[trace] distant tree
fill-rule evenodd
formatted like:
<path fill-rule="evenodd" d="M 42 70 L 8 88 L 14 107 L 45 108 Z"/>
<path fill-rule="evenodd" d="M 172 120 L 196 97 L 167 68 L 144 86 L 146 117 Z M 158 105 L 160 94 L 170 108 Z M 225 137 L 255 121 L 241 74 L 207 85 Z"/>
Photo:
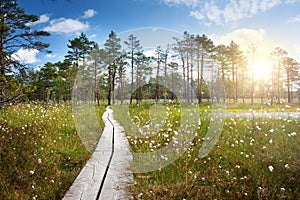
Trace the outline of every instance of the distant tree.
<path fill-rule="evenodd" d="M 191 92 L 191 85 L 193 80 L 192 75 L 193 59 L 194 47 L 195 49 L 194 44 L 193 39 L 194 41 L 194 35 L 189 34 L 186 30 L 183 35 L 184 37 L 183 41 L 184 45 L 184 53 L 186 61 L 186 83 L 187 81 L 186 88 L 186 92 L 187 102 L 189 102 L 192 100 L 191 97 L 192 93 Z"/>
<path fill-rule="evenodd" d="M 151 58 L 147 56 L 142 53 L 138 53 L 140 54 L 137 54 L 137 58 L 136 75 L 136 89 L 135 93 L 137 105 L 143 98 L 142 92 L 142 89 L 143 84 L 145 84 L 145 77 L 146 75 L 150 75 L 152 71 L 150 66 Z"/>
<path fill-rule="evenodd" d="M 65 57 L 72 62 L 74 62 L 75 67 L 78 68 L 79 66 L 80 61 L 84 62 L 86 58 L 93 48 L 94 44 L 94 42 L 89 40 L 85 34 L 83 33 L 81 33 L 78 37 L 73 39 L 74 40 L 69 40 L 69 44 L 67 45 L 69 49 L 66 56 Z"/>
<path fill-rule="evenodd" d="M 239 45 L 233 41 L 232 40 L 227 48 L 227 53 L 228 59 L 231 65 L 231 70 L 232 92 L 232 98 L 236 103 L 238 98 L 237 91 L 238 81 L 237 79 L 238 67 L 240 63 L 243 59 L 243 53 L 240 49 Z"/>
<path fill-rule="evenodd" d="M 251 56 L 251 105 L 255 104 L 254 103 L 254 59 L 256 51 L 256 46 L 255 48 L 254 44 L 251 44 L 249 47 L 249 52 Z"/>
<path fill-rule="evenodd" d="M 179 58 L 181 62 L 183 80 L 183 97 L 186 101 L 187 93 L 187 89 L 186 76 L 187 78 L 186 71 L 186 67 L 185 50 L 185 44 L 184 40 L 182 40 L 178 38 L 175 37 L 174 39 L 176 42 L 173 46 L 173 50 L 177 55 Z"/>
<path fill-rule="evenodd" d="M 223 98 L 223 101 L 225 104 L 226 100 L 226 88 L 227 90 L 226 86 L 225 88 L 227 80 L 226 75 L 227 70 L 228 72 L 228 66 L 227 51 L 227 47 L 224 45 L 218 45 L 215 49 L 214 59 L 218 61 L 220 63 L 220 67 L 219 71 L 220 71 L 221 80 L 224 86 Z"/>
<path fill-rule="evenodd" d="M 294 75 L 298 74 L 299 67 L 299 63 L 294 59 L 289 57 L 285 57 L 283 61 L 283 65 L 286 73 L 286 84 L 288 96 L 288 103 L 292 102 L 292 97 L 291 93 L 292 89 L 292 81 L 295 80 L 296 76 Z"/>
<path fill-rule="evenodd" d="M 24 73 L 27 67 L 18 61 L 20 60 L 17 58 L 15 53 L 20 49 L 32 50 L 34 49 L 40 51 L 42 51 L 49 47 L 49 44 L 44 43 L 40 41 L 41 36 L 42 37 L 51 35 L 47 32 L 43 31 L 35 31 L 30 28 L 30 24 L 39 20 L 38 16 L 30 14 L 26 14 L 22 8 L 19 8 L 17 1 L 13 0 L 1 0 L 0 5 L 0 73 L 0 104 L 2 105 L 15 99 L 21 95 L 22 91 L 21 85 L 24 85 L 19 83 L 20 87 L 12 89 L 10 81 L 14 81 L 13 78 L 14 75 L 21 72 Z"/>
<path fill-rule="evenodd" d="M 117 71 L 118 64 L 121 60 L 120 61 L 121 55 L 121 45 L 120 43 L 121 39 L 117 37 L 116 33 L 112 31 L 111 31 L 104 45 L 105 55 L 106 53 L 106 59 L 105 61 L 108 67 L 108 95 L 107 97 L 108 101 L 108 105 L 112 105 L 111 104 L 112 97 L 114 97 L 114 92 L 116 75 Z"/>
<path fill-rule="evenodd" d="M 197 55 L 197 59 L 198 77 L 198 103 L 200 104 L 202 100 L 202 85 L 204 81 L 203 77 L 204 65 L 205 59 L 211 57 L 210 53 L 212 53 L 215 49 L 215 47 L 213 41 L 210 39 L 204 34 L 202 36 L 198 35 L 196 35 L 195 40 Z"/>
<path fill-rule="evenodd" d="M 171 71 L 171 87 L 172 91 L 175 91 L 175 77 L 176 79 L 175 75 L 178 70 L 179 65 L 177 64 L 179 63 L 174 62 L 170 62 L 168 65 Z"/>
<path fill-rule="evenodd" d="M 128 58 L 130 59 L 131 69 L 131 93 L 133 92 L 134 82 L 134 70 L 135 56 L 137 56 L 141 51 L 142 47 L 139 40 L 138 41 L 137 37 L 132 34 L 130 36 L 129 34 L 128 40 L 124 42 L 127 46 L 128 52 Z M 132 102 L 132 95 L 130 95 L 130 105 Z"/>
<path fill-rule="evenodd" d="M 161 64 L 164 60 L 164 50 L 160 47 L 162 46 L 157 46 L 156 50 L 155 51 L 155 55 L 154 60 L 155 60 L 157 64 L 156 71 L 156 90 L 155 101 L 158 102 L 160 98 L 160 89 L 159 84 L 160 86 L 159 78 L 160 76 Z"/>
<path fill-rule="evenodd" d="M 89 67 L 91 75 L 91 77 L 93 81 L 94 100 L 95 102 L 97 99 L 98 106 L 100 103 L 100 97 L 103 96 L 98 88 L 97 89 L 99 79 L 98 78 L 101 74 L 101 69 L 104 64 L 103 59 L 104 61 L 105 54 L 104 50 L 99 48 L 99 45 L 95 43 L 93 48 L 89 54 L 88 59 L 88 60 L 92 62 L 92 63 Z"/>
<path fill-rule="evenodd" d="M 272 55 L 276 58 L 277 66 L 276 74 L 277 80 L 277 97 L 278 103 L 281 103 L 281 98 L 280 91 L 281 85 L 280 76 L 281 78 L 282 63 L 284 58 L 287 54 L 287 52 L 281 48 L 280 47 L 276 47 L 274 51 L 270 54 Z M 273 104 L 273 98 L 274 96 L 272 94 L 271 104 Z M 272 92 L 275 85 L 276 84 L 272 84 Z M 275 80 L 271 81 L 274 82 L 274 81 Z M 274 73 L 274 70 L 273 71 Z"/>

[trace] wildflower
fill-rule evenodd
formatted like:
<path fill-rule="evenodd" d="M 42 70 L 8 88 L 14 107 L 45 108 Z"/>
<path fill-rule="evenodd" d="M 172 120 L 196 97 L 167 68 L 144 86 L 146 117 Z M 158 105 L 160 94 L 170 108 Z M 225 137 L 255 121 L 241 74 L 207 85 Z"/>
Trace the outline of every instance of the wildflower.
<path fill-rule="evenodd" d="M 285 191 L 285 188 L 281 188 L 281 191 Z"/>
<path fill-rule="evenodd" d="M 271 140 L 270 138 L 269 143 L 272 144 L 273 142 L 272 138 Z"/>
<path fill-rule="evenodd" d="M 35 172 L 33 170 L 30 170 L 29 172 L 32 176 Z"/>
<path fill-rule="evenodd" d="M 38 162 L 39 165 L 40 163 L 41 165 L 42 161 L 39 157 Z"/>
<path fill-rule="evenodd" d="M 286 164 L 285 167 L 287 169 L 289 169 L 289 164 Z"/>
<path fill-rule="evenodd" d="M 290 135 L 292 136 L 296 136 L 297 135 L 296 132 L 292 132 Z"/>
<path fill-rule="evenodd" d="M 272 133 L 274 132 L 274 129 L 270 129 L 269 132 Z"/>
<path fill-rule="evenodd" d="M 272 172 L 274 171 L 274 167 L 270 165 L 271 166 L 268 166 L 269 171 Z"/>
<path fill-rule="evenodd" d="M 143 195 L 143 193 L 139 193 L 138 196 L 138 198 L 141 198 Z"/>

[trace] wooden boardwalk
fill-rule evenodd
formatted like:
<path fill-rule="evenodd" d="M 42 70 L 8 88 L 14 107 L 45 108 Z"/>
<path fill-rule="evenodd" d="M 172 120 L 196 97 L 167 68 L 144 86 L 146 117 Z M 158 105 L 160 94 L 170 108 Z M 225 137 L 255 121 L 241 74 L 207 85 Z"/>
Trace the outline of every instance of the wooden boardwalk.
<path fill-rule="evenodd" d="M 113 117 L 113 111 L 108 107 L 102 118 L 105 123 L 105 128 L 102 134 L 95 151 L 66 194 L 63 199 L 66 200 L 106 200 L 129 199 L 133 199 L 127 191 L 127 186 L 132 183 L 133 179 L 132 173 L 129 169 L 129 163 L 132 159 L 132 155 L 129 149 L 129 145 L 123 129 Z"/>

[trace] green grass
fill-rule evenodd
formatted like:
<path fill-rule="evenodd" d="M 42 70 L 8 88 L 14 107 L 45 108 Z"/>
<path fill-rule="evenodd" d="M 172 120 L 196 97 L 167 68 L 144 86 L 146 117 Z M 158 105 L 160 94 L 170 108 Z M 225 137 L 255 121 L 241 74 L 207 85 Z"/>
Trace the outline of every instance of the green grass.
<path fill-rule="evenodd" d="M 197 135 L 193 140 L 192 144 L 177 160 L 166 167 L 152 172 L 134 174 L 135 183 L 131 186 L 130 190 L 133 194 L 135 199 L 254 199 L 297 199 L 300 195 L 300 123 L 299 119 L 277 119 L 257 118 L 254 122 L 250 119 L 242 118 L 229 118 L 225 119 L 222 133 L 217 143 L 209 154 L 203 158 L 199 158 L 199 150 L 204 141 L 208 139 L 206 134 L 211 122 L 209 118 L 201 117 L 201 124 L 196 130 Z M 175 131 L 179 131 L 176 122 L 182 123 L 179 111 L 184 114 L 186 108 L 176 109 L 179 105 L 159 105 L 160 109 L 154 109 L 152 112 L 158 112 L 158 115 L 166 119 L 165 125 L 157 130 L 153 129 L 152 137 L 137 137 L 135 128 L 150 124 L 151 119 L 151 104 L 146 104 L 123 106 L 114 106 L 114 117 L 124 126 L 131 148 L 132 152 L 154 152 L 160 149 L 169 142 L 176 139 Z M 164 109 L 168 112 L 168 117 L 162 114 Z M 146 166 L 149 159 L 140 164 Z M 189 131 L 194 129 L 190 127 L 185 128 Z M 130 124 L 132 119 L 134 126 Z"/>
<path fill-rule="evenodd" d="M 263 104 L 255 102 L 253 106 L 251 104 L 247 103 L 244 104 L 240 102 L 239 103 L 235 103 L 229 102 L 230 103 L 226 103 L 226 112 L 248 112 L 254 110 L 257 112 L 299 112 L 300 110 L 300 104 L 299 102 L 291 103 L 280 103 L 282 104 L 275 103 L 272 105 L 265 103 Z M 218 105 L 215 106 L 218 107 Z"/>
<path fill-rule="evenodd" d="M 0 199 L 61 199 L 91 155 L 83 144 L 78 135 L 72 116 L 72 107 L 69 105 L 51 105 L 46 108 L 42 105 L 34 104 L 20 105 L 10 106 L 0 110 Z M 96 107 L 97 112 L 97 116 L 101 116 L 105 109 L 102 105 L 102 107 Z M 100 121 L 102 126 L 104 122 Z"/>

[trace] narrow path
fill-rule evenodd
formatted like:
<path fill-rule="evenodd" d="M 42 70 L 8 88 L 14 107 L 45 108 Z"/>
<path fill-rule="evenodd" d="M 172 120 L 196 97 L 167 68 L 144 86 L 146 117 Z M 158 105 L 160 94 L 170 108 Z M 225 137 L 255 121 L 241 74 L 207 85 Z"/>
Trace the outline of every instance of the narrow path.
<path fill-rule="evenodd" d="M 131 199 L 130 195 L 126 191 L 127 186 L 133 181 L 133 176 L 129 169 L 129 163 L 132 159 L 132 155 L 129 149 L 129 145 L 123 129 L 113 117 L 113 111 L 108 107 L 102 117 L 102 118 L 105 123 L 105 127 L 95 151 L 70 188 L 63 199 L 66 200 L 103 200 Z"/>

